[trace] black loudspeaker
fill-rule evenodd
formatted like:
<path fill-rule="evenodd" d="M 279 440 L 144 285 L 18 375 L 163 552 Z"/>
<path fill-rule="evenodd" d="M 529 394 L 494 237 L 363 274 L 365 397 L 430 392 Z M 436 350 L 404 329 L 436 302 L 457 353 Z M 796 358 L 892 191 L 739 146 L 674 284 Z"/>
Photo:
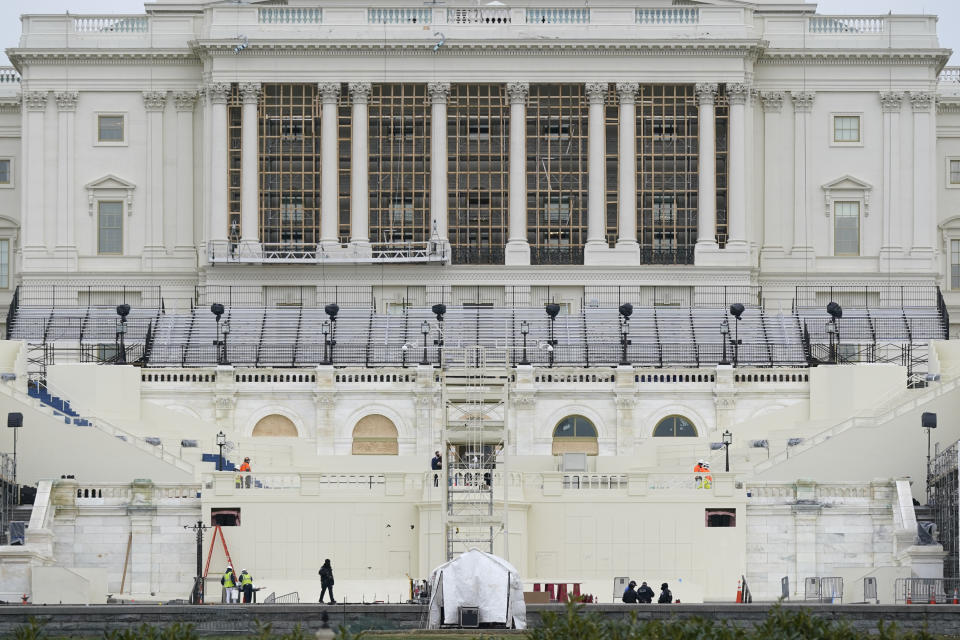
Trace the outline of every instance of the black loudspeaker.
<path fill-rule="evenodd" d="M 923 412 L 921 418 L 921 424 L 923 428 L 937 428 L 937 414 L 932 412 Z"/>
<path fill-rule="evenodd" d="M 8 414 L 8 428 L 21 428 L 23 425 L 23 414 L 19 412 L 12 412 Z"/>

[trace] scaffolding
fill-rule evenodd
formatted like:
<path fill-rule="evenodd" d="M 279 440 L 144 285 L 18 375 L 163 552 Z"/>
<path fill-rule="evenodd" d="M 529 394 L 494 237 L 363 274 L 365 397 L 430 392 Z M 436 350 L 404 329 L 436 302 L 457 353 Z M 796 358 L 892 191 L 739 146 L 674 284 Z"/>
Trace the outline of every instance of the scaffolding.
<path fill-rule="evenodd" d="M 13 513 L 17 504 L 16 485 L 13 478 L 14 474 L 14 460 L 12 455 L 0 452 L 0 544 L 10 544 L 10 523 L 13 519 Z"/>
<path fill-rule="evenodd" d="M 446 490 L 443 494 L 443 525 L 447 560 L 451 560 L 474 547 L 490 553 L 494 553 L 494 540 L 500 533 L 504 534 L 504 556 L 508 556 L 508 526 L 507 447 L 509 443 L 506 406 L 509 389 L 509 360 L 506 350 L 489 349 L 481 345 L 446 351 L 447 368 L 444 372 L 442 385 L 444 416 L 442 440 L 447 455 L 446 474 Z M 503 495 L 498 509 L 496 496 Z"/>
<path fill-rule="evenodd" d="M 932 459 L 928 473 L 928 500 L 933 510 L 940 542 L 947 554 L 944 559 L 944 568 L 943 575 L 945 579 L 960 579 L 960 534 L 958 518 L 958 497 L 958 466 L 960 451 L 959 443 L 954 443 L 938 454 Z"/>

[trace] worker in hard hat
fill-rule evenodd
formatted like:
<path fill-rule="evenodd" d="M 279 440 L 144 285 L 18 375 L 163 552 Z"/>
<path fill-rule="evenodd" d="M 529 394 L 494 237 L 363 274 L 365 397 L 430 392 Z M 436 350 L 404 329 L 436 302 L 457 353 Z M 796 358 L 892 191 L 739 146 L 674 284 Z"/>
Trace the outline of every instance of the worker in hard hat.
<path fill-rule="evenodd" d="M 241 573 L 239 579 L 240 589 L 243 595 L 243 603 L 248 604 L 252 602 L 253 590 L 253 581 L 252 574 L 251 576 L 245 568 Z"/>
<path fill-rule="evenodd" d="M 699 459 L 695 465 L 693 470 L 695 475 L 694 479 L 696 484 L 695 487 L 698 489 L 703 488 L 703 474 L 705 470 L 704 464 L 706 464 L 703 459 Z"/>
<path fill-rule="evenodd" d="M 702 488 L 707 489 L 711 489 L 713 480 L 712 476 L 710 472 L 710 467 L 708 462 L 704 462 L 702 466 L 703 474 L 703 479 Z"/>
<path fill-rule="evenodd" d="M 225 591 L 227 603 L 236 603 L 238 600 L 237 578 L 232 566 L 228 566 L 224 574 L 221 579 L 221 584 Z"/>

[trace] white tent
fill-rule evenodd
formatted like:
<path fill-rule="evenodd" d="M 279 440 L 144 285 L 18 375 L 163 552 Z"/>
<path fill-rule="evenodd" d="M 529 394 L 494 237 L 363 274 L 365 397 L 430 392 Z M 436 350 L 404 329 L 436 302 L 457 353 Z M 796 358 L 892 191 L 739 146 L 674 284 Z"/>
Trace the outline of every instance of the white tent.
<path fill-rule="evenodd" d="M 459 607 L 478 607 L 480 623 L 502 624 L 519 629 L 526 629 L 526 611 L 523 596 L 523 587 L 517 570 L 508 562 L 498 557 L 474 548 L 456 558 L 437 567 L 431 575 L 432 597 L 430 605 L 429 628 L 439 628 L 441 624 L 458 624 Z"/>

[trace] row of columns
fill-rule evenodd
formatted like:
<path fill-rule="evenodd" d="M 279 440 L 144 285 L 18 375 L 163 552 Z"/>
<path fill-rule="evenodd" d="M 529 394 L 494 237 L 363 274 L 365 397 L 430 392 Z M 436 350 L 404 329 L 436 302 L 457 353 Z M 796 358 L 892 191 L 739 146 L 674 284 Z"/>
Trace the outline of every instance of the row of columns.
<path fill-rule="evenodd" d="M 509 186 L 507 264 L 528 264 L 526 176 L 526 111 L 529 83 L 513 81 L 505 86 L 510 106 Z M 608 83 L 586 83 L 589 110 L 587 249 L 606 251 L 605 176 L 605 103 Z M 357 247 L 369 246 L 368 177 L 368 104 L 372 85 L 366 81 L 348 84 L 352 105 L 351 176 L 351 244 Z M 716 250 L 716 183 L 714 103 L 718 87 L 715 83 L 696 84 L 699 113 L 699 161 L 698 250 Z M 241 244 L 258 251 L 259 241 L 257 156 L 258 152 L 257 111 L 260 89 L 257 83 L 240 83 L 239 87 L 242 103 L 241 148 Z M 318 88 L 321 101 L 321 246 L 338 244 L 337 108 L 340 83 L 321 83 Z M 745 200 L 745 104 L 751 88 L 742 84 L 727 85 L 730 102 L 728 226 L 728 248 L 746 247 Z M 210 238 L 221 241 L 227 240 L 227 105 L 231 85 L 217 82 L 206 87 L 211 105 L 212 155 Z M 447 243 L 447 102 L 450 90 L 449 82 L 428 83 L 431 106 L 431 232 Z M 618 233 L 617 251 L 638 251 L 637 234 L 636 162 L 619 162 Z M 639 83 L 616 83 L 620 106 L 619 151 L 621 158 L 636 158 L 636 99 Z"/>

